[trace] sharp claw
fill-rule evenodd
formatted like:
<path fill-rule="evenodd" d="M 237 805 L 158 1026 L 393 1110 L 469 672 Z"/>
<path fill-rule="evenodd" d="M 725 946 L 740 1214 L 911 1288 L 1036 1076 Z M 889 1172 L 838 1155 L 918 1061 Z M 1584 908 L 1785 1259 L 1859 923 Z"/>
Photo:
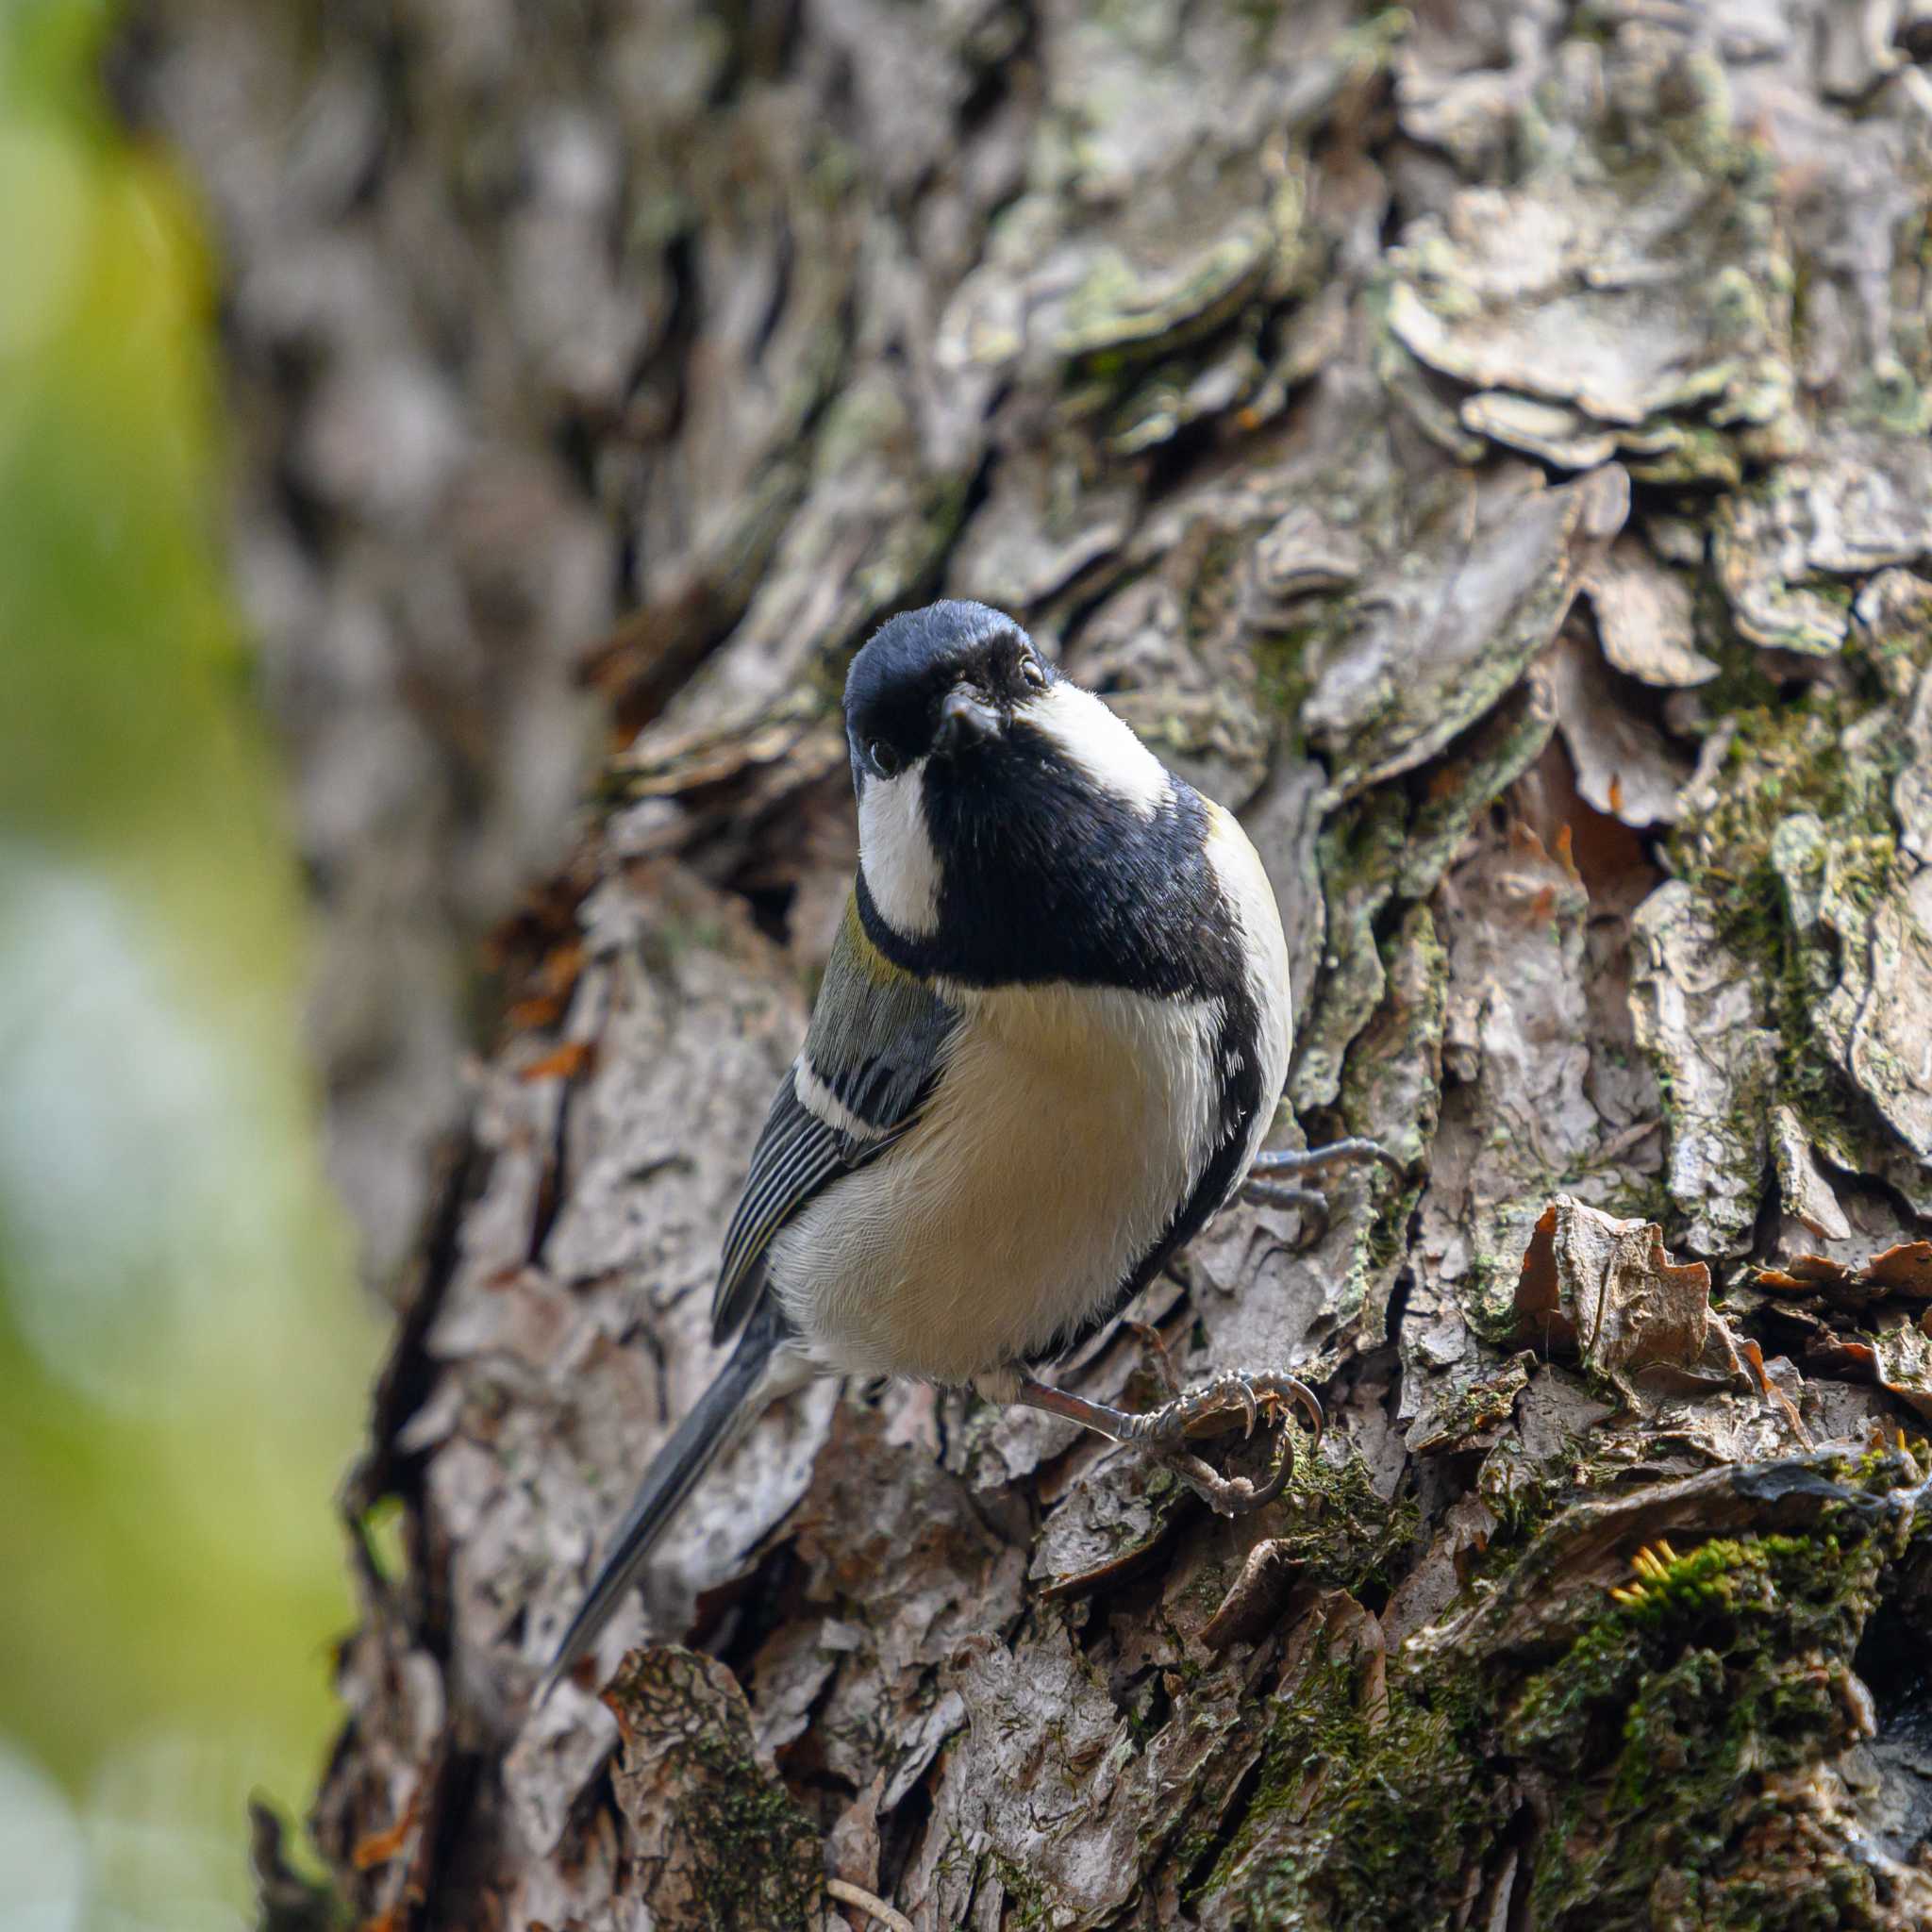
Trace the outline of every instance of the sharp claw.
<path fill-rule="evenodd" d="M 1293 1435 L 1284 1428 L 1281 1444 L 1269 1475 L 1257 1486 L 1246 1479 L 1223 1477 L 1201 1458 L 1187 1451 L 1175 1450 L 1161 1455 L 1160 1459 L 1219 1514 L 1229 1517 L 1251 1512 L 1277 1499 L 1296 1471 L 1297 1457 Z"/>
<path fill-rule="evenodd" d="M 1325 1418 L 1319 1399 L 1307 1385 L 1292 1375 L 1284 1375 L 1273 1379 L 1279 1385 L 1270 1391 L 1278 1398 L 1284 1398 L 1297 1407 L 1306 1419 L 1311 1439 L 1311 1446 L 1318 1446 L 1324 1436 Z"/>
<path fill-rule="evenodd" d="M 1370 1161 L 1381 1166 L 1398 1178 L 1405 1178 L 1407 1171 L 1402 1159 L 1378 1142 L 1366 1140 L 1356 1140 L 1337 1144 L 1349 1150 L 1343 1158 L 1357 1161 Z"/>
<path fill-rule="evenodd" d="M 1246 1379 L 1239 1377 L 1233 1383 L 1233 1391 L 1241 1401 L 1244 1413 L 1243 1440 L 1250 1439 L 1259 1419 L 1260 1406 L 1254 1390 Z"/>
<path fill-rule="evenodd" d="M 1172 1469 L 1217 1512 L 1225 1516 L 1249 1512 L 1280 1496 L 1296 1471 L 1297 1452 L 1294 1435 L 1283 1420 L 1281 1444 L 1268 1477 L 1257 1486 L 1246 1478 L 1223 1476 L 1185 1446 L 1191 1433 L 1203 1423 L 1238 1407 L 1243 1418 L 1243 1438 L 1251 1437 L 1265 1405 L 1272 1412 L 1291 1404 L 1307 1420 L 1313 1444 L 1319 1444 L 1324 1428 L 1322 1406 L 1311 1389 L 1291 1374 L 1230 1375 L 1133 1420 L 1133 1428 L 1123 1431 L 1120 1440 L 1137 1442 Z"/>
<path fill-rule="evenodd" d="M 1254 1490 L 1246 1505 L 1248 1510 L 1258 1508 L 1274 1500 L 1283 1492 L 1296 1473 L 1298 1458 L 1292 1437 L 1285 1429 L 1274 1468 L 1269 1476 L 1258 1489 Z"/>

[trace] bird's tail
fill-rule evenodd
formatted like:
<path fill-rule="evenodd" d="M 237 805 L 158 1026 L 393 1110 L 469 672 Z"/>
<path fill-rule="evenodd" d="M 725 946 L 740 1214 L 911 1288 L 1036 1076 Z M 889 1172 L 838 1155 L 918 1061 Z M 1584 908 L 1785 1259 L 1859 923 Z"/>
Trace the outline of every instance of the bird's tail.
<path fill-rule="evenodd" d="M 754 1312 L 734 1351 L 708 1388 L 653 1460 L 624 1520 L 610 1539 L 601 1566 L 538 1687 L 534 1703 L 541 1703 L 593 1644 L 683 1502 L 716 1459 L 738 1440 L 769 1403 L 799 1383 L 777 1350 L 787 1332 L 782 1316 L 768 1297 Z"/>

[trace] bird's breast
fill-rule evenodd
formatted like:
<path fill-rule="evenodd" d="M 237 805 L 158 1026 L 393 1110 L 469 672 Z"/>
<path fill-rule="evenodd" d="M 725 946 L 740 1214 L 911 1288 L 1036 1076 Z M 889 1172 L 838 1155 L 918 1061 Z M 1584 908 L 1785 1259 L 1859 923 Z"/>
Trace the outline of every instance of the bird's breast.
<path fill-rule="evenodd" d="M 770 1279 L 790 1316 L 826 1364 L 848 1372 L 907 1374 L 955 1384 L 1046 1351 L 1055 1339 L 1107 1304 L 1189 1199 L 1221 1135 L 1217 1051 L 1225 1012 L 1218 1000 L 1181 1000 L 1058 983 L 1028 988 L 941 989 L 961 1013 L 936 1089 L 918 1123 L 887 1153 L 830 1186 L 781 1229 L 770 1247 Z"/>

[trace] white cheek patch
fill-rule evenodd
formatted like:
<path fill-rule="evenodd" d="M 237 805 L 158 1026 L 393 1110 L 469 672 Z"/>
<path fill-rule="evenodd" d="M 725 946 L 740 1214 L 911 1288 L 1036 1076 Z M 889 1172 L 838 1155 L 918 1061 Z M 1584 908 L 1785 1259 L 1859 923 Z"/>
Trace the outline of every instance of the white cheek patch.
<path fill-rule="evenodd" d="M 938 929 L 941 865 L 932 846 L 923 807 L 923 775 L 925 760 L 920 758 L 891 781 L 874 775 L 867 777 L 859 802 L 860 864 L 872 899 L 889 925 L 909 938 L 928 937 Z"/>
<path fill-rule="evenodd" d="M 1098 697 L 1061 679 L 1024 707 L 1022 716 L 1052 740 L 1064 758 L 1092 782 L 1144 817 L 1151 817 L 1171 795 L 1171 776 L 1158 758 Z"/>

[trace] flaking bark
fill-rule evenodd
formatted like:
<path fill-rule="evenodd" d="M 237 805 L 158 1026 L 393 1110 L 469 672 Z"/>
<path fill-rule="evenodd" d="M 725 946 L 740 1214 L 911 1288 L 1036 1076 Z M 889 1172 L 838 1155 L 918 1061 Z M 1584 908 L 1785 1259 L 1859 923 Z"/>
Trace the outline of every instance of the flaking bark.
<path fill-rule="evenodd" d="M 569 862 L 506 936 L 508 988 L 401 1323 L 351 1517 L 400 1497 L 409 1561 L 390 1576 L 358 1539 L 364 1621 L 341 1660 L 345 1724 L 315 1811 L 336 1885 L 357 1917 L 387 1925 L 830 1926 L 815 1860 L 930 1927 L 1917 1925 L 1927 1922 L 1928 1452 L 1895 1434 L 1932 1414 L 1932 391 L 1925 263 L 1932 30 L 1907 5 L 1161 6 L 878 3 L 264 9 L 158 0 L 126 63 L 129 89 L 203 171 L 226 238 L 246 579 L 270 637 L 337 944 L 352 959 L 398 897 L 348 749 L 372 731 L 443 802 L 404 834 L 415 876 L 506 877 L 574 783 L 559 662 L 584 663 L 614 738 Z M 882 615 L 943 591 L 999 602 L 1251 828 L 1282 896 L 1300 1011 L 1290 1096 L 1307 1136 L 1377 1135 L 1411 1174 L 1344 1178 L 1318 1244 L 1274 1208 L 1231 1209 L 1141 1307 L 1182 1373 L 1291 1365 L 1324 1389 L 1332 1428 L 1301 1493 L 1237 1524 L 1069 1427 L 912 1389 L 817 1391 L 769 1420 L 704 1491 L 597 1670 L 533 1715 L 527 1692 L 641 1465 L 712 1370 L 704 1317 L 718 1240 L 772 1086 L 795 1047 L 855 856 L 837 693 L 842 662 Z M 1075 1369 L 1090 1394 L 1153 1398 L 1144 1341 L 1116 1335 Z M 454 1067 L 454 1024 L 412 966 L 408 1064 Z M 339 1112 L 368 1173 L 397 1158 L 393 1116 Z M 338 1069 L 364 1065 L 392 1014 L 325 1032 Z"/>

